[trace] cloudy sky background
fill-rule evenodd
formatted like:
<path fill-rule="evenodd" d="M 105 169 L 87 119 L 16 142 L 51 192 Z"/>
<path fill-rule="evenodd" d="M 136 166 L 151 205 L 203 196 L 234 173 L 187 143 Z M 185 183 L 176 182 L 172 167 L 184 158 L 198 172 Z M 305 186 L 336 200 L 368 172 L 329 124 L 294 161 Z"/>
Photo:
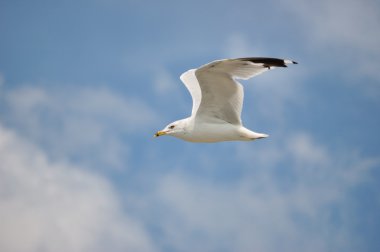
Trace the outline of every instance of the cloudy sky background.
<path fill-rule="evenodd" d="M 380 115 L 380 2 L 373 0 L 324 0 L 312 2 L 304 0 L 256 1 L 124 1 L 120 0 L 40 1 L 2 0 L 0 7 L 0 251 L 64 251 L 80 252 L 95 251 L 265 251 L 380 251 L 380 196 Z M 269 134 L 269 138 L 253 142 L 232 142 L 212 144 L 192 144 L 169 137 L 153 139 L 152 134 L 172 121 L 188 116 L 191 109 L 191 98 L 178 78 L 181 73 L 216 59 L 245 56 L 267 56 L 293 59 L 300 63 L 285 69 L 276 69 L 245 82 L 245 99 L 243 121 L 248 128 Z"/>

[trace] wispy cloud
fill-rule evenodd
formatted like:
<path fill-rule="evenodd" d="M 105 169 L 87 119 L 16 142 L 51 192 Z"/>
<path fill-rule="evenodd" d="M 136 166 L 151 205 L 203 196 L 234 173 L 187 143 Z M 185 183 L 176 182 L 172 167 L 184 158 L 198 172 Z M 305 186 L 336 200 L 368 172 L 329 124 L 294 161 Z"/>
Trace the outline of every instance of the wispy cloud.
<path fill-rule="evenodd" d="M 338 0 L 330 1 L 324 0 L 312 4 L 303 0 L 294 0 L 293 3 L 285 6 L 290 9 L 307 23 L 303 25 L 310 25 L 315 29 L 311 29 L 307 32 L 319 40 L 314 42 L 313 45 L 318 45 L 323 47 L 329 44 L 349 46 L 360 50 L 379 53 L 378 45 L 380 41 L 380 36 L 377 31 L 377 27 L 380 21 L 380 15 L 377 11 L 379 7 L 377 2 L 370 0 L 359 2 L 352 0 L 346 1 Z M 366 15 L 361 15 L 366 12 Z"/>
<path fill-rule="evenodd" d="M 323 51 L 322 55 L 328 56 L 335 59 L 324 63 L 324 65 L 339 64 L 344 66 L 340 69 L 346 69 L 346 75 L 350 77 L 357 75 L 362 76 L 369 76 L 376 80 L 380 80 L 380 76 L 378 71 L 373 67 L 380 64 L 380 50 L 378 45 L 380 44 L 380 35 L 378 31 L 378 27 L 380 23 L 379 5 L 376 1 L 368 0 L 359 2 L 354 0 L 345 1 L 339 0 L 329 1 L 325 0 L 312 3 L 302 0 L 294 0 L 291 5 L 288 1 L 283 1 L 283 5 L 286 10 L 290 10 L 297 20 L 299 20 L 298 25 L 302 27 L 305 38 L 309 46 L 309 50 L 315 52 L 314 50 Z"/>
<path fill-rule="evenodd" d="M 176 96 L 172 94 L 178 94 L 178 88 L 185 88 L 185 86 L 179 86 L 180 82 L 179 77 L 176 79 L 165 69 L 160 69 L 159 71 L 158 69 L 154 80 L 153 87 L 158 95 L 165 96 L 175 97 Z"/>
<path fill-rule="evenodd" d="M 2 192 L 0 198 L 0 214 L 2 221 L 0 228 L 0 251 L 7 251 L 94 251 L 104 251 L 110 248 L 114 251 L 154 251 L 152 244 L 149 237 L 139 222 L 134 220 L 123 212 L 117 194 L 108 181 L 95 173 L 87 172 L 68 163 L 56 162 L 49 160 L 45 153 L 34 145 L 23 139 L 14 132 L 0 125 L 0 185 Z"/>
<path fill-rule="evenodd" d="M 157 117 L 151 108 L 141 100 L 133 97 L 125 97 L 106 88 L 77 88 L 70 87 L 51 89 L 47 88 L 28 86 L 23 86 L 6 92 L 5 99 L 9 110 L 8 117 L 4 119 L 10 124 L 19 129 L 30 138 L 39 143 L 49 150 L 49 154 L 59 158 L 68 158 L 86 163 L 91 166 L 100 167 L 104 166 L 118 168 L 123 168 L 128 154 L 128 146 L 122 139 L 123 135 L 133 134 L 133 132 L 155 121 Z M 95 154 L 97 157 L 96 161 L 92 158 Z"/>
<path fill-rule="evenodd" d="M 356 154 L 340 152 L 334 152 L 305 133 L 291 135 L 281 145 L 264 148 L 249 147 L 245 145 L 239 145 L 236 153 L 245 174 L 233 183 L 210 183 L 209 179 L 192 175 L 184 169 L 166 175 L 158 180 L 152 194 L 145 196 L 146 202 L 151 202 L 139 211 L 149 223 L 159 228 L 162 232 L 161 243 L 175 251 L 292 251 L 296 249 L 304 251 L 355 251 L 359 248 L 363 237 L 356 237 L 354 227 L 357 220 L 350 219 L 357 200 L 350 195 L 354 189 L 366 184 L 376 183 L 370 176 L 371 171 L 380 164 L 377 158 L 366 158 Z M 153 207 L 161 214 L 159 220 L 148 218 L 152 213 L 149 209 Z M 240 169 L 236 165 L 233 169 Z"/>

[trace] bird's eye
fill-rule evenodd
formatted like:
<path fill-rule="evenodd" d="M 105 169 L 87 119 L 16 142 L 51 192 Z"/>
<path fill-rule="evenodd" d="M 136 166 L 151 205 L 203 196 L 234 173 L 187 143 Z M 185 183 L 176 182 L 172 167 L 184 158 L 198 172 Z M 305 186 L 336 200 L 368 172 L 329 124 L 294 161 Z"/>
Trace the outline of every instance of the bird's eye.
<path fill-rule="evenodd" d="M 172 129 L 176 126 L 172 125 L 168 127 L 170 128 L 168 129 Z"/>

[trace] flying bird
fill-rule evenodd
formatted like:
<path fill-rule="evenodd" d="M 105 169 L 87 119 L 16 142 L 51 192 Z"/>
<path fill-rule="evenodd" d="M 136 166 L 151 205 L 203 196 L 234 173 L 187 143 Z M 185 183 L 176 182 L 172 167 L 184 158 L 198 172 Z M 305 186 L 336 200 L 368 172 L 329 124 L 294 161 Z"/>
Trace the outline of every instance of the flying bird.
<path fill-rule="evenodd" d="M 166 135 L 173 136 L 189 142 L 210 142 L 233 141 L 250 141 L 268 137 L 268 134 L 254 132 L 246 128 L 242 125 L 241 114 L 243 103 L 244 93 L 243 86 L 236 80 L 241 79 L 246 80 L 276 67 L 287 67 L 287 64 L 298 64 L 295 61 L 283 59 L 262 57 L 247 57 L 249 58 L 226 59 L 213 61 L 196 69 L 189 70 L 181 75 L 180 78 L 190 93 L 193 100 L 191 116 L 168 124 L 164 129 L 157 132 L 154 136 L 156 137 Z"/>

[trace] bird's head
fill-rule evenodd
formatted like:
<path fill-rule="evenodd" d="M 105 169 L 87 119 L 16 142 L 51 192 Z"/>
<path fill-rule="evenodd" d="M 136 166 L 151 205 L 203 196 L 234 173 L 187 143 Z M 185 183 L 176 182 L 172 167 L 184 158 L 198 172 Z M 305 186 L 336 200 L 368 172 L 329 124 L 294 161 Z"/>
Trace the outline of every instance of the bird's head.
<path fill-rule="evenodd" d="M 180 137 L 181 135 L 186 134 L 186 130 L 187 122 L 184 118 L 184 120 L 179 120 L 171 123 L 167 125 L 164 129 L 159 131 L 154 134 L 154 137 L 158 137 L 164 135 L 171 135 L 176 137 Z"/>

